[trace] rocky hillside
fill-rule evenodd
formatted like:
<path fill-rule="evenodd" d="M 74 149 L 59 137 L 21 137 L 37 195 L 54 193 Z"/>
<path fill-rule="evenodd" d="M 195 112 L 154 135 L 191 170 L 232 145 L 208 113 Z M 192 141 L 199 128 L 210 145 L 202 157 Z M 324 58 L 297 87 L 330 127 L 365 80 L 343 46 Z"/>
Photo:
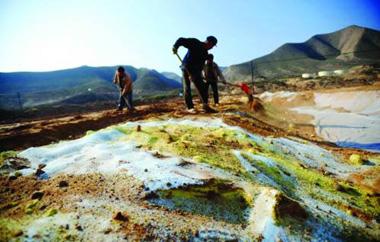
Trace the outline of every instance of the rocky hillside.
<path fill-rule="evenodd" d="M 366 64 L 376 64 L 380 63 L 380 31 L 353 25 L 338 31 L 332 33 L 315 35 L 304 43 L 286 43 L 271 53 L 248 62 L 230 66 L 224 72 L 227 78 L 234 81 L 241 80 L 250 80 L 251 76 L 251 62 L 253 62 L 254 72 L 255 76 L 261 76 L 269 78 L 296 76 L 305 73 L 317 72 L 323 70 L 328 70 L 345 69 L 355 65 Z"/>
<path fill-rule="evenodd" d="M 118 93 L 117 88 L 112 82 L 115 71 L 117 66 L 105 67 L 96 67 L 82 66 L 82 67 L 70 69 L 47 72 L 28 72 L 0 73 L 0 94 L 1 108 L 6 109 L 19 108 L 16 104 L 16 94 L 19 92 L 21 96 L 21 102 L 24 107 L 31 107 L 45 104 L 64 103 L 70 103 L 74 102 L 78 104 L 104 100 L 114 100 Z M 138 96 L 158 95 L 182 87 L 178 82 L 165 76 L 154 70 L 143 68 L 138 69 L 131 66 L 126 66 L 126 70 L 131 76 L 134 82 L 134 93 Z"/>

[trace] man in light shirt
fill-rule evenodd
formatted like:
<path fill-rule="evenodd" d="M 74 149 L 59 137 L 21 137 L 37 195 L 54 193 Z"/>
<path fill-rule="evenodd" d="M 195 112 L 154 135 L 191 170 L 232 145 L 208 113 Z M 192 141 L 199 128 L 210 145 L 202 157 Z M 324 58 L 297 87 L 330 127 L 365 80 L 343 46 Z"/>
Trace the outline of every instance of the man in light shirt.
<path fill-rule="evenodd" d="M 132 80 L 129 74 L 125 71 L 124 67 L 120 66 L 117 70 L 114 77 L 113 83 L 114 83 L 119 87 L 120 91 L 120 96 L 118 108 L 117 111 L 122 111 L 125 106 L 127 107 L 128 111 L 133 111 L 136 109 L 133 107 L 132 92 Z"/>

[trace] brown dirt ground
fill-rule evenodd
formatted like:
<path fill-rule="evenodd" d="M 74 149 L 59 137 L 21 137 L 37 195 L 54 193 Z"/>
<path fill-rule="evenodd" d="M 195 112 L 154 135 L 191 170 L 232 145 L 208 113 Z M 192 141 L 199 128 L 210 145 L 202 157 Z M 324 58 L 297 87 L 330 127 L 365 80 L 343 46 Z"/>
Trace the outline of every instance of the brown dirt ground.
<path fill-rule="evenodd" d="M 343 149 L 322 140 L 315 136 L 314 127 L 300 124 L 308 122 L 308 117 L 294 117 L 294 113 L 286 112 L 279 107 L 286 108 L 287 106 L 281 100 L 277 100 L 275 112 L 281 114 L 282 119 L 273 119 L 264 112 L 255 113 L 247 107 L 244 99 L 237 95 L 223 98 L 217 114 L 207 114 L 200 112 L 191 115 L 184 110 L 183 100 L 176 98 L 152 104 L 138 106 L 135 113 L 120 113 L 113 110 L 106 110 L 78 115 L 69 115 L 65 117 L 51 118 L 47 120 L 31 120 L 0 125 L 0 150 L 21 150 L 29 147 L 44 145 L 65 140 L 75 139 L 85 135 L 88 130 L 97 130 L 122 122 L 142 120 L 152 118 L 159 119 L 209 116 L 222 118 L 227 124 L 239 126 L 253 133 L 265 136 L 283 137 L 292 136 L 299 137 L 315 143 L 347 158 L 353 153 L 366 155 L 370 152 L 353 149 Z M 110 202 L 118 203 L 122 201 L 131 203 L 137 208 L 132 212 L 150 210 L 149 216 L 155 216 L 162 221 L 162 226 L 185 229 L 191 234 L 196 234 L 199 226 L 209 221 L 204 217 L 179 211 L 169 211 L 163 207 L 149 205 L 144 199 L 145 194 L 143 185 L 131 177 L 124 175 L 109 177 L 99 174 L 88 174 L 84 175 L 59 175 L 47 180 L 38 180 L 33 176 L 22 176 L 12 180 L 5 176 L 0 177 L 0 217 L 10 217 L 14 218 L 21 217 L 25 214 L 25 207 L 30 203 L 32 194 L 36 191 L 43 191 L 44 195 L 37 204 L 34 213 L 42 213 L 51 208 L 56 208 L 64 212 L 80 213 L 81 208 L 76 207 L 77 202 L 67 203 L 68 199 L 83 199 L 87 198 L 106 199 Z M 130 238 L 149 240 L 152 233 L 148 232 L 149 227 L 137 219 L 127 222 L 121 222 L 119 232 Z M 369 175 L 363 173 L 349 178 L 359 183 Z M 59 182 L 64 180 L 68 182 L 68 187 L 58 187 Z M 180 225 L 176 226 L 171 223 L 173 215 Z M 186 224 L 190 215 L 195 224 Z M 295 124 L 293 129 L 289 129 L 289 123 Z M 309 98 L 297 101 L 307 103 Z M 376 180 L 373 186 L 377 187 L 380 181 Z M 122 211 L 127 217 L 129 211 Z M 139 216 L 131 212 L 130 216 Z"/>
<path fill-rule="evenodd" d="M 276 100 L 273 106 L 272 114 L 268 114 L 268 110 L 259 112 L 255 112 L 251 111 L 246 103 L 245 98 L 240 95 L 233 96 L 224 96 L 219 107 L 215 108 L 220 112 L 213 114 L 208 114 L 201 112 L 194 114 L 189 114 L 184 107 L 183 100 L 179 98 L 175 98 L 145 105 L 138 106 L 136 112 L 130 113 L 125 112 L 121 113 L 111 109 L 77 115 L 69 115 L 65 117 L 51 118 L 44 120 L 30 120 L 0 125 L 0 151 L 13 150 L 20 150 L 35 146 L 40 146 L 58 142 L 62 140 L 70 140 L 79 138 L 86 134 L 87 130 L 98 130 L 116 124 L 124 122 L 143 120 L 153 118 L 159 119 L 193 117 L 204 117 L 209 116 L 222 118 L 228 124 L 239 126 L 253 133 L 265 136 L 283 137 L 290 136 L 300 137 L 315 143 L 335 152 L 348 156 L 353 153 L 367 154 L 369 152 L 353 149 L 342 149 L 331 143 L 322 140 L 315 135 L 314 127 L 308 123 L 311 117 L 306 115 L 298 115 L 287 110 L 288 106 L 282 100 Z M 303 100 L 296 100 L 305 103 L 309 102 L 307 92 Z M 196 105 L 200 108 L 199 102 L 195 101 Z M 278 114 L 278 118 L 274 117 L 273 113 Z M 290 129 L 289 124 L 293 125 Z"/>

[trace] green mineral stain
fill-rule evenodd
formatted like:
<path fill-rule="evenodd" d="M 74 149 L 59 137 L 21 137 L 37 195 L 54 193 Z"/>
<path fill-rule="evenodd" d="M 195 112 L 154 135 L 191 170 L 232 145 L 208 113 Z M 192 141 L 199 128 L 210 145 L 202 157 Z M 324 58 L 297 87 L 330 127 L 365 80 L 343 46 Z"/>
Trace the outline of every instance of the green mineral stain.
<path fill-rule="evenodd" d="M 289 196 L 295 196 L 297 191 L 302 190 L 302 193 L 309 195 L 315 199 L 320 200 L 336 208 L 343 210 L 348 206 L 352 206 L 366 214 L 375 217 L 380 214 L 380 207 L 376 198 L 377 197 L 368 197 L 369 191 L 365 188 L 350 184 L 345 181 L 339 181 L 339 186 L 337 186 L 337 180 L 330 176 L 325 175 L 317 170 L 300 166 L 302 162 L 290 157 L 278 155 L 271 151 L 265 150 L 261 150 L 265 153 L 259 153 L 260 155 L 268 157 L 276 163 L 277 167 L 275 168 L 267 166 L 264 164 L 257 161 L 253 161 L 250 157 L 246 156 L 244 157 L 252 164 L 256 166 L 261 171 L 282 187 L 286 187 Z M 289 174 L 296 179 L 297 184 L 295 184 L 283 179 L 283 176 L 279 174 L 278 170 L 281 170 Z M 337 196 L 339 200 L 336 200 Z"/>
<path fill-rule="evenodd" d="M 245 210 L 251 207 L 252 202 L 252 198 L 249 194 L 245 193 L 243 189 L 234 186 L 227 181 L 213 179 L 203 185 L 195 185 L 169 190 L 163 190 L 158 192 L 159 198 L 167 202 L 163 203 L 170 209 L 177 209 L 192 213 L 212 217 L 217 220 L 222 220 L 231 223 L 239 223 L 243 224 L 247 222 L 246 217 Z M 153 204 L 158 200 L 152 200 Z"/>
<path fill-rule="evenodd" d="M 368 158 L 368 162 L 369 160 L 372 164 L 373 163 L 377 165 L 380 165 L 380 155 L 370 155 Z"/>
<path fill-rule="evenodd" d="M 128 135 L 129 134 L 133 132 L 134 131 L 130 128 L 125 128 L 120 126 L 116 126 L 113 128 L 120 132 Z"/>
<path fill-rule="evenodd" d="M 26 205 L 26 209 L 31 209 L 35 208 L 39 201 L 38 199 L 35 199 L 33 200 Z"/>
<path fill-rule="evenodd" d="M 7 158 L 17 157 L 17 152 L 12 150 L 8 151 L 5 151 L 0 153 L 0 166 L 3 165 L 4 160 L 9 159 Z"/>
<path fill-rule="evenodd" d="M 95 133 L 96 132 L 92 130 L 88 130 L 88 132 L 87 130 L 85 135 L 87 136 Z"/>
<path fill-rule="evenodd" d="M 136 127 L 123 127 L 119 129 L 127 135 L 123 138 L 127 141 L 133 141 L 142 148 L 150 151 L 155 150 L 161 153 L 189 158 L 197 162 L 204 163 L 220 168 L 246 179 L 251 182 L 256 182 L 241 164 L 237 157 L 233 154 L 232 150 L 240 150 L 242 153 L 247 152 L 260 155 L 270 159 L 277 165 L 273 167 L 259 161 L 246 159 L 262 173 L 266 175 L 284 189 L 288 196 L 293 197 L 300 192 L 308 195 L 315 199 L 322 201 L 336 208 L 344 210 L 348 205 L 373 217 L 380 215 L 380 208 L 376 196 L 367 196 L 371 193 L 365 188 L 350 184 L 344 181 L 339 181 L 335 178 L 324 174 L 320 171 L 303 167 L 300 165 L 302 162 L 293 157 L 273 151 L 272 146 L 270 142 L 265 142 L 259 145 L 242 132 L 221 127 L 197 127 L 189 125 L 170 125 L 150 127 L 145 127 L 142 123 L 141 131 L 137 132 Z M 337 181 L 345 188 L 343 189 L 337 189 Z M 377 162 L 378 157 L 369 157 Z"/>
<path fill-rule="evenodd" d="M 23 176 L 21 175 L 23 174 L 19 171 L 17 171 L 13 174 L 17 177 Z"/>
<path fill-rule="evenodd" d="M 15 235 L 20 231 L 22 231 L 22 226 L 20 223 L 20 221 L 8 218 L 0 218 L 0 241 L 11 241 L 9 240 L 14 239 Z"/>
<path fill-rule="evenodd" d="M 278 166 L 270 166 L 263 162 L 259 160 L 255 160 L 251 157 L 243 153 L 242 152 L 242 156 L 247 160 L 263 174 L 264 174 L 273 180 L 279 185 L 284 188 L 292 190 L 296 189 L 296 185 L 295 182 L 288 178 L 284 172 L 282 172 L 283 168 L 282 169 Z"/>
<path fill-rule="evenodd" d="M 53 216 L 58 213 L 58 210 L 54 208 L 49 209 L 48 211 L 46 211 L 45 215 L 49 217 L 52 216 Z"/>
<path fill-rule="evenodd" d="M 0 209 L 3 210 L 9 209 L 15 207 L 19 205 L 19 203 L 15 201 L 11 201 L 13 202 L 10 202 L 6 204 L 0 206 Z"/>
<path fill-rule="evenodd" d="M 24 216 L 15 218 L 4 218 L 0 217 L 0 241 L 24 241 L 26 237 L 24 237 L 26 232 L 32 223 L 33 224 L 37 220 L 46 216 L 52 216 L 58 213 L 57 209 L 50 209 L 50 211 L 48 214 L 40 213 L 33 213 L 33 215 Z M 37 229 L 38 239 L 37 237 L 32 239 L 34 242 L 35 240 L 42 241 L 79 241 L 78 235 L 76 230 L 68 230 L 64 227 L 52 221 L 51 223 L 47 223 Z M 57 221 L 67 216 L 65 214 L 60 213 L 56 216 Z M 71 223 L 69 227 L 74 227 Z"/>
<path fill-rule="evenodd" d="M 163 153 L 186 157 L 201 162 L 206 163 L 230 171 L 238 175 L 246 176 L 247 172 L 241 165 L 240 162 L 231 151 L 234 149 L 250 149 L 253 147 L 252 142 L 247 139 L 237 138 L 237 132 L 222 128 L 206 128 L 194 127 L 186 125 L 167 125 L 164 129 L 161 127 L 144 127 L 142 124 L 142 131 L 138 132 L 133 128 L 123 128 L 123 133 L 130 133 L 124 139 L 131 140 L 146 149 L 159 151 Z"/>
<path fill-rule="evenodd" d="M 26 208 L 25 210 L 25 214 L 32 214 L 33 213 L 33 209 L 31 208 Z"/>
<path fill-rule="evenodd" d="M 362 165 L 363 163 L 363 157 L 359 154 L 352 154 L 349 158 L 350 163 L 356 165 Z"/>

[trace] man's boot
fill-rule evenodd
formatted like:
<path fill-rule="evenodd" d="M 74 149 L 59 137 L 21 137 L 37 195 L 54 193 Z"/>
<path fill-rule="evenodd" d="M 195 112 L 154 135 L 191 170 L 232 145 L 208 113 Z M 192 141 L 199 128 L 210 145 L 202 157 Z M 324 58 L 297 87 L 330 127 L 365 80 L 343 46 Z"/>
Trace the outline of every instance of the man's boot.
<path fill-rule="evenodd" d="M 216 113 L 218 112 L 214 109 L 213 109 L 206 104 L 204 105 L 203 106 L 203 110 L 207 113 Z"/>

